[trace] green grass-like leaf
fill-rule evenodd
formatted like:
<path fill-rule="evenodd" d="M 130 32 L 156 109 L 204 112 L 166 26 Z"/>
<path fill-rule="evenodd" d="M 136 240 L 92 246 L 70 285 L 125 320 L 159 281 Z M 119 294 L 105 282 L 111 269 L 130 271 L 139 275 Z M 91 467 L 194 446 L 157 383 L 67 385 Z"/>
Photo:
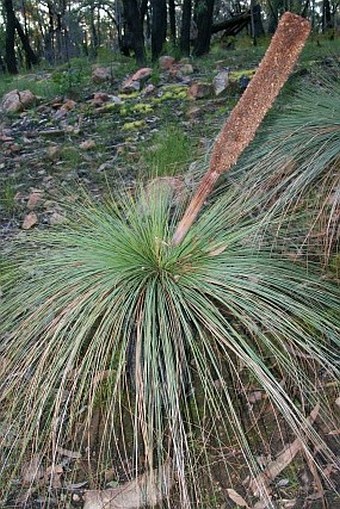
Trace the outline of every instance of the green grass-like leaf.
<path fill-rule="evenodd" d="M 180 246 L 172 246 L 171 239 L 181 211 L 173 206 L 165 193 L 153 196 L 143 194 L 137 201 L 125 195 L 118 204 L 97 205 L 90 202 L 75 207 L 61 230 L 36 233 L 14 245 L 11 260 L 20 270 L 21 277 L 15 284 L 5 279 L 4 296 L 1 303 L 0 384 L 1 421 L 2 473 L 8 491 L 28 456 L 37 453 L 46 466 L 59 460 L 58 446 L 87 453 L 95 483 L 101 480 L 100 471 L 120 461 L 132 476 L 146 469 L 157 467 L 170 458 L 178 477 L 179 500 L 172 507 L 196 507 L 206 488 L 203 479 L 211 476 L 209 450 L 212 439 L 220 451 L 220 462 L 228 469 L 228 458 L 224 453 L 226 444 L 238 444 L 252 476 L 258 472 L 251 436 L 247 436 L 248 425 L 252 423 L 254 434 L 260 433 L 248 407 L 246 386 L 249 382 L 262 389 L 277 412 L 278 426 L 302 440 L 306 454 L 323 441 L 305 418 L 316 402 L 323 402 L 322 388 L 315 378 L 315 367 L 322 367 L 329 377 L 337 379 L 339 336 L 337 321 L 340 306 L 339 291 L 295 265 L 284 262 L 263 247 L 261 252 L 254 250 L 250 243 L 254 230 L 235 196 L 224 197 L 203 213 Z M 100 439 L 94 437 L 91 424 L 98 408 L 101 418 Z M 326 420 L 329 413 L 325 404 L 319 416 Z M 325 445 L 325 454 L 332 460 L 332 454 Z"/>
<path fill-rule="evenodd" d="M 241 192 L 250 195 L 263 205 L 267 213 L 265 225 L 279 213 L 283 219 L 294 211 L 298 211 L 304 215 L 305 220 L 299 222 L 300 246 L 311 243 L 314 254 L 318 246 L 326 262 L 338 247 L 339 233 L 340 177 L 340 77 L 339 68 L 330 69 L 327 78 L 324 74 L 314 76 L 312 83 L 299 82 L 300 89 L 291 99 L 287 98 L 287 104 L 282 111 L 271 116 L 265 124 L 254 143 L 243 157 L 233 173 L 233 177 L 241 184 Z"/>

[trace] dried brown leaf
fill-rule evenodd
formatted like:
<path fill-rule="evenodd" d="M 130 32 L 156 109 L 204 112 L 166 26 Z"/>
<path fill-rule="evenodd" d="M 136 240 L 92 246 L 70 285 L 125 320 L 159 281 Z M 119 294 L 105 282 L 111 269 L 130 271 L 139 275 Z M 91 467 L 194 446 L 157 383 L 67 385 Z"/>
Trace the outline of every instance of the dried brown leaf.
<path fill-rule="evenodd" d="M 251 509 L 250 508 L 247 503 L 241 495 L 237 493 L 234 489 L 227 489 L 226 491 L 230 499 L 234 502 L 240 507 L 243 507 L 247 509 Z"/>
<path fill-rule="evenodd" d="M 166 462 L 159 470 L 155 470 L 142 475 L 133 480 L 115 488 L 103 490 L 89 490 L 85 492 L 84 499 L 85 503 L 83 509 L 138 509 L 147 505 L 153 506 L 159 504 L 165 496 L 169 493 L 174 482 L 174 477 L 172 467 L 170 462 Z"/>

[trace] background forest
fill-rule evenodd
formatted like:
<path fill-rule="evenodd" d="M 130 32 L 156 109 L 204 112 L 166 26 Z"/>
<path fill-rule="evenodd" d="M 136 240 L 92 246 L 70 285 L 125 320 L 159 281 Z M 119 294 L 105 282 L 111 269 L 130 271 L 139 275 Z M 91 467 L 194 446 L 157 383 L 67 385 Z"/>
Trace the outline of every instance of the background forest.
<path fill-rule="evenodd" d="M 224 38 L 226 46 L 233 44 L 232 37 L 245 30 L 252 37 L 255 45 L 259 37 L 274 33 L 280 15 L 287 10 L 298 13 L 310 19 L 313 30 L 317 33 L 327 33 L 332 38 L 339 25 L 339 0 L 323 0 L 318 2 L 314 0 L 269 0 L 262 2 L 252 0 L 248 3 L 238 0 L 233 1 L 219 0 L 138 0 L 92 1 L 76 2 L 64 0 L 54 2 L 50 1 L 2 0 L 1 6 L 3 23 L 0 33 L 0 65 L 3 72 L 17 73 L 18 66 L 29 68 L 42 59 L 52 65 L 60 64 L 73 57 L 88 56 L 95 58 L 100 50 L 119 51 L 126 55 L 134 52 L 139 65 L 146 61 L 146 52 L 151 51 L 151 60 L 156 60 L 162 52 L 165 44 L 184 56 L 188 56 L 192 52 L 196 57 L 209 52 L 211 37 L 218 34 Z"/>

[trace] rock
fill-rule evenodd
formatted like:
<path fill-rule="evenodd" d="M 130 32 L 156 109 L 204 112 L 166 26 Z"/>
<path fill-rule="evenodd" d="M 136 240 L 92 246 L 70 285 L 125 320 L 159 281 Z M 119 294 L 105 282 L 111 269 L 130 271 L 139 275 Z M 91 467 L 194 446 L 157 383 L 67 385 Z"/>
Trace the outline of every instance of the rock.
<path fill-rule="evenodd" d="M 25 216 L 22 226 L 22 229 L 27 230 L 31 228 L 38 223 L 38 218 L 35 212 L 31 211 L 33 212 L 31 212 Z"/>
<path fill-rule="evenodd" d="M 108 103 L 120 105 L 124 102 L 117 96 L 108 94 L 107 93 L 99 92 L 100 93 L 95 93 L 92 100 L 91 101 L 92 105 L 96 107 L 100 107 L 107 103 Z"/>
<path fill-rule="evenodd" d="M 37 97 L 29 90 L 19 91 L 15 89 L 4 95 L 1 105 L 1 108 L 6 112 L 19 113 L 23 111 L 27 108 L 34 105 L 37 101 Z"/>
<path fill-rule="evenodd" d="M 111 79 L 111 71 L 109 68 L 101 67 L 95 67 L 92 73 L 92 78 L 93 82 L 98 83 L 102 83 Z"/>
<path fill-rule="evenodd" d="M 152 69 L 150 68 L 141 68 L 135 73 L 124 81 L 122 86 L 122 90 L 125 92 L 130 92 L 137 91 L 141 90 L 142 82 L 144 82 L 150 77 L 152 73 Z"/>
<path fill-rule="evenodd" d="M 77 103 L 74 101 L 70 99 L 68 100 L 67 100 L 61 105 L 60 109 L 56 112 L 54 116 L 56 119 L 60 119 L 67 115 L 68 112 L 74 109 Z"/>
<path fill-rule="evenodd" d="M 77 103 L 73 100 L 69 99 L 65 101 L 61 107 L 61 109 L 66 111 L 70 111 L 74 109 Z"/>
<path fill-rule="evenodd" d="M 121 86 L 122 91 L 127 93 L 132 92 L 140 91 L 141 87 L 141 85 L 140 81 L 135 81 L 127 80 L 127 81 L 123 83 L 122 88 Z"/>
<path fill-rule="evenodd" d="M 161 56 L 159 59 L 159 66 L 161 70 L 165 71 L 169 70 L 173 66 L 175 62 L 175 58 L 174 58 L 170 56 Z"/>
<path fill-rule="evenodd" d="M 89 139 L 84 141 L 79 145 L 80 149 L 85 150 L 91 150 L 95 148 L 96 144 L 94 140 Z"/>
<path fill-rule="evenodd" d="M 151 95 L 156 91 L 156 87 L 152 84 L 150 83 L 144 88 L 143 92 L 143 96 L 147 96 Z"/>
<path fill-rule="evenodd" d="M 216 97 L 217 96 L 221 94 L 221 93 L 225 91 L 228 86 L 229 82 L 229 75 L 230 71 L 227 67 L 226 69 L 222 70 L 214 77 L 213 81 L 213 85 Z"/>
<path fill-rule="evenodd" d="M 195 100 L 205 98 L 211 96 L 214 90 L 212 85 L 208 83 L 198 82 L 192 84 L 189 89 L 188 92 L 189 97 Z"/>
<path fill-rule="evenodd" d="M 181 64 L 178 66 L 179 70 L 179 71 L 182 75 L 186 75 L 193 74 L 194 72 L 193 66 L 189 63 L 184 63 L 186 64 Z"/>
<path fill-rule="evenodd" d="M 240 91 L 241 89 L 242 93 L 247 87 L 250 81 L 250 80 L 249 76 L 243 75 L 242 75 L 239 80 Z"/>
<path fill-rule="evenodd" d="M 149 68 L 145 67 L 147 68 L 143 68 L 139 69 L 136 73 L 134 73 L 130 79 L 133 81 L 139 81 L 148 79 L 151 76 L 152 72 L 152 68 Z"/>
<path fill-rule="evenodd" d="M 27 208 L 30 210 L 32 210 L 41 202 L 42 198 L 43 191 L 39 190 L 35 190 L 30 193 L 27 204 Z"/>
<path fill-rule="evenodd" d="M 65 220 L 65 216 L 58 212 L 59 211 L 54 211 L 50 217 L 49 220 L 50 225 L 55 225 L 63 223 Z"/>
<path fill-rule="evenodd" d="M 92 101 L 91 101 L 93 105 L 98 106 L 96 105 L 101 106 L 104 102 L 108 102 L 110 97 L 109 94 L 101 92 L 97 92 L 99 93 L 94 93 L 94 95 Z"/>

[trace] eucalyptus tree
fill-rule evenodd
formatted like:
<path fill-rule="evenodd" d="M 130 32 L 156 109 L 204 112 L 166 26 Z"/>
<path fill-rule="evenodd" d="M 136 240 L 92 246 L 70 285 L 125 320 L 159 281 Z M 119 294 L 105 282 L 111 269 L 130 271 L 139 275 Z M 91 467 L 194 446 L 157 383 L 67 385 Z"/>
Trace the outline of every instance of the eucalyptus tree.
<path fill-rule="evenodd" d="M 151 0 L 152 14 L 151 42 L 152 55 L 152 59 L 155 61 L 160 54 L 163 46 L 166 39 L 167 27 L 167 11 L 166 0 Z"/>
<path fill-rule="evenodd" d="M 192 12 L 192 0 L 183 0 L 182 13 L 181 29 L 180 36 L 180 47 L 182 54 L 188 56 L 190 53 L 190 32 Z"/>
<path fill-rule="evenodd" d="M 195 7 L 195 12 L 197 27 L 198 32 L 193 51 L 194 56 L 200 56 L 205 54 L 209 52 L 213 17 L 214 4 L 214 0 L 196 0 Z"/>
<path fill-rule="evenodd" d="M 15 50 L 15 16 L 13 4 L 13 0 L 3 0 L 4 11 L 6 18 L 6 29 L 5 52 L 5 60 L 7 69 L 9 73 L 17 75 L 18 71 Z"/>

